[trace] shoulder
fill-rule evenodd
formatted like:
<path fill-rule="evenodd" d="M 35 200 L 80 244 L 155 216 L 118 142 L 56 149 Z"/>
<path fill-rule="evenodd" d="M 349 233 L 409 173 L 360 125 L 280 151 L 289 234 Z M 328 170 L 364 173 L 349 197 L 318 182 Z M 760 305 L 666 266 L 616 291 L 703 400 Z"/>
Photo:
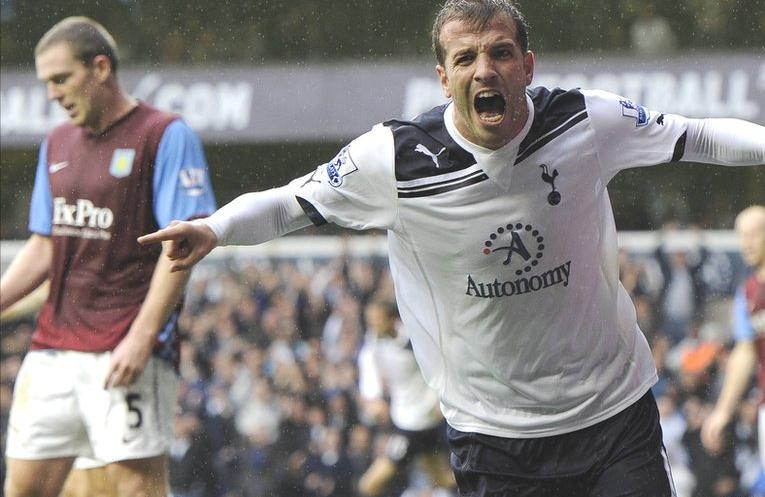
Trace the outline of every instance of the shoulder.
<path fill-rule="evenodd" d="M 158 109 L 144 102 L 139 102 L 135 118 L 134 130 L 141 129 L 149 141 L 159 143 L 163 138 L 167 132 L 174 133 L 176 128 L 188 128 L 188 132 L 193 133 L 184 122 L 179 115 Z"/>
<path fill-rule="evenodd" d="M 66 122 L 57 126 L 50 132 L 46 138 L 46 142 L 50 143 L 54 145 L 61 142 L 69 142 L 74 138 L 81 135 L 84 132 L 82 128 L 76 126 L 69 122 Z"/>
<path fill-rule="evenodd" d="M 195 131 L 182 119 L 177 117 L 165 125 L 162 129 L 162 142 L 175 142 L 186 143 L 190 141 L 194 142 L 198 142 L 199 138 Z"/>
<path fill-rule="evenodd" d="M 149 124 L 157 126 L 166 126 L 175 121 L 181 119 L 179 115 L 159 109 L 142 101 L 141 100 L 138 104 L 137 112 L 141 119 L 142 120 Z"/>
<path fill-rule="evenodd" d="M 543 138 L 551 139 L 567 130 L 588 117 L 584 94 L 578 89 L 565 90 L 560 88 L 549 89 L 544 87 L 527 88 L 527 94 L 531 100 L 534 110 L 533 122 L 529 131 L 519 147 L 519 160 L 535 149 L 533 145 L 539 143 Z"/>
<path fill-rule="evenodd" d="M 528 88 L 527 93 L 533 102 L 535 113 L 535 124 L 537 124 L 536 120 L 539 116 L 539 124 L 562 117 L 569 117 L 577 114 L 585 110 L 585 100 L 583 92 L 578 88 L 566 90 L 559 88 L 550 89 L 543 87 L 537 87 L 535 88 Z"/>
<path fill-rule="evenodd" d="M 475 157 L 458 145 L 448 133 L 444 120 L 444 115 L 447 105 L 441 105 L 410 120 L 391 120 L 382 124 L 390 129 L 394 139 L 396 180 L 401 181 L 406 181 L 419 179 L 457 171 L 468 168 L 476 163 Z"/>
<path fill-rule="evenodd" d="M 349 159 L 351 167 L 355 170 L 360 167 L 363 170 L 371 170 L 390 169 L 392 166 L 392 160 L 390 154 L 393 139 L 390 130 L 382 124 L 378 124 L 365 133 L 352 140 L 349 144 L 340 151 L 333 161 L 330 161 L 329 166 L 334 166 L 340 167 L 340 163 Z"/>
<path fill-rule="evenodd" d="M 543 134 L 575 117 L 582 119 L 586 117 L 586 107 L 584 95 L 579 89 L 566 90 L 559 88 L 550 89 L 543 87 L 537 87 L 526 91 L 531 100 L 534 108 L 534 120 L 529 134 Z"/>
<path fill-rule="evenodd" d="M 586 90 L 582 90 L 587 106 L 588 111 L 591 119 L 611 121 L 616 120 L 636 125 L 632 127 L 641 127 L 647 125 L 651 117 L 650 113 L 647 108 L 634 102 L 628 98 L 603 90 L 597 90 L 590 89 Z"/>
<path fill-rule="evenodd" d="M 443 104 L 421 114 L 410 120 L 396 119 L 387 120 L 383 125 L 391 128 L 394 132 L 400 129 L 404 131 L 409 127 L 413 127 L 421 130 L 425 132 L 433 132 L 437 133 L 444 129 L 445 132 L 444 123 L 444 114 L 448 104 Z"/>

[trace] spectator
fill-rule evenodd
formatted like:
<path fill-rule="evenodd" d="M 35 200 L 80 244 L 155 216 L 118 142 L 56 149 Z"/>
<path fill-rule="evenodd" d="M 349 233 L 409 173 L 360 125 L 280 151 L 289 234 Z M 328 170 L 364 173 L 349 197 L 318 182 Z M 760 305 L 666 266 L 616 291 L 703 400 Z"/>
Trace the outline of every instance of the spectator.
<path fill-rule="evenodd" d="M 175 417 L 173 439 L 171 443 L 169 460 L 170 486 L 174 497 L 204 497 L 213 495 L 215 488 L 215 478 L 216 474 L 212 467 L 213 455 L 213 449 L 202 426 L 201 422 L 196 413 L 185 408 Z"/>
<path fill-rule="evenodd" d="M 668 250 L 662 242 L 656 249 L 655 256 L 661 269 L 663 280 L 663 286 L 660 294 L 661 316 L 660 328 L 670 339 L 675 346 L 687 336 L 691 326 L 698 325 L 703 297 L 703 285 L 701 277 L 701 272 L 707 253 L 703 246 L 699 247 L 692 254 L 684 249 L 678 249 Z"/>

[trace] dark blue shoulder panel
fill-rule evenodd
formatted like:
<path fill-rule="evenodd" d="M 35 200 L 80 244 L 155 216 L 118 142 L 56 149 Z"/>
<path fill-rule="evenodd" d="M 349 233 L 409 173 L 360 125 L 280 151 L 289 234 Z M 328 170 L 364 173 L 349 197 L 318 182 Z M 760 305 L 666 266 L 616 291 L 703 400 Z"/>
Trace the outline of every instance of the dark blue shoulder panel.
<path fill-rule="evenodd" d="M 405 181 L 440 175 L 468 168 L 476 163 L 474 156 L 462 148 L 453 140 L 446 129 L 444 122 L 444 112 L 446 108 L 445 104 L 420 115 L 411 121 L 397 120 L 385 121 L 384 125 L 390 127 L 393 133 L 395 150 L 395 172 L 397 181 Z"/>
<path fill-rule="evenodd" d="M 556 88 L 551 90 L 543 87 L 538 87 L 526 90 L 533 102 L 535 114 L 533 122 L 528 134 L 521 143 L 515 163 L 519 163 L 553 139 L 587 117 L 584 96 L 578 89 L 566 90 Z"/>

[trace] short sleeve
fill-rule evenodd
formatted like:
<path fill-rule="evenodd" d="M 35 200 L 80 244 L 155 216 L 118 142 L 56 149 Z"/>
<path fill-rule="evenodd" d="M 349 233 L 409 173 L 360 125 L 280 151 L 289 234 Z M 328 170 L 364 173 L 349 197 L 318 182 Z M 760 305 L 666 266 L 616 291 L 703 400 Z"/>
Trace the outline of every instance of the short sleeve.
<path fill-rule="evenodd" d="M 289 185 L 301 206 L 315 225 L 331 222 L 344 227 L 361 230 L 373 228 L 392 229 L 396 219 L 396 194 L 394 168 L 393 135 L 388 128 L 378 125 L 343 148 L 330 162 L 321 165 L 312 173 L 292 181 Z"/>
<path fill-rule="evenodd" d="M 589 118 L 595 132 L 595 141 L 600 164 L 606 180 L 610 180 L 620 170 L 636 167 L 649 166 L 678 161 L 683 157 L 687 125 L 687 119 L 678 115 L 666 114 L 648 109 L 628 99 L 608 92 L 596 90 L 583 90 Z"/>
<path fill-rule="evenodd" d="M 733 335 L 736 341 L 750 341 L 754 340 L 754 330 L 749 318 L 749 314 L 747 308 L 747 302 L 743 286 L 738 289 L 734 298 L 732 311 L 733 327 Z"/>
<path fill-rule="evenodd" d="M 32 193 L 28 228 L 30 232 L 36 233 L 41 235 L 50 236 L 52 231 L 52 225 L 53 205 L 52 194 L 48 177 L 47 150 L 47 139 L 42 145 L 40 149 L 34 185 Z"/>
<path fill-rule="evenodd" d="M 158 148 L 153 178 L 154 196 L 154 213 L 159 227 L 165 227 L 173 220 L 187 220 L 210 215 L 216 208 L 215 199 L 201 142 L 192 129 L 183 120 L 175 120 L 165 130 Z"/>

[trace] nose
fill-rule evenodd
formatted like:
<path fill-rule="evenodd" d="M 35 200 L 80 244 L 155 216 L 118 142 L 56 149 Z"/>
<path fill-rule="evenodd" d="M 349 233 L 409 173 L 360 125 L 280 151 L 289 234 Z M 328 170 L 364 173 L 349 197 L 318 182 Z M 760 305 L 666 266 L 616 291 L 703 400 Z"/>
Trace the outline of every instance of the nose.
<path fill-rule="evenodd" d="M 485 83 L 492 81 L 497 75 L 492 58 L 487 53 L 482 53 L 477 56 L 474 77 L 474 81 Z"/>

